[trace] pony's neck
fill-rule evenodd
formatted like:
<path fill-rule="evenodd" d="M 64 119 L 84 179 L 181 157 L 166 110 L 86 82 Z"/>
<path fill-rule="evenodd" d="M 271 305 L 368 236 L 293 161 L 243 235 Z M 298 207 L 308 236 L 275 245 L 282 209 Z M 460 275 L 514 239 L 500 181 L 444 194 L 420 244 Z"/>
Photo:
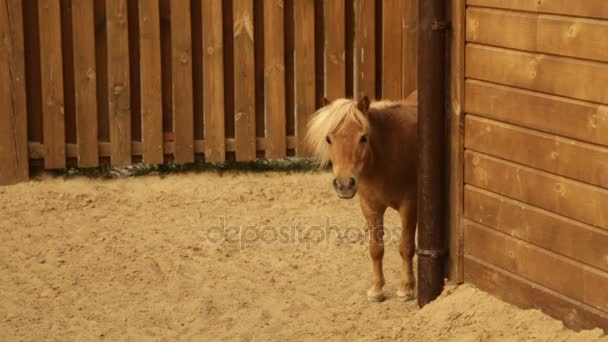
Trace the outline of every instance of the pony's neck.
<path fill-rule="evenodd" d="M 382 154 L 378 147 L 381 143 L 377 140 L 381 138 L 375 130 L 372 120 L 370 120 L 370 124 L 369 128 L 370 132 L 370 138 L 369 142 L 370 146 L 370 150 L 365 160 L 361 175 L 364 181 L 372 178 L 374 174 L 378 174 L 373 170 L 375 170 L 378 162 L 382 155 Z"/>

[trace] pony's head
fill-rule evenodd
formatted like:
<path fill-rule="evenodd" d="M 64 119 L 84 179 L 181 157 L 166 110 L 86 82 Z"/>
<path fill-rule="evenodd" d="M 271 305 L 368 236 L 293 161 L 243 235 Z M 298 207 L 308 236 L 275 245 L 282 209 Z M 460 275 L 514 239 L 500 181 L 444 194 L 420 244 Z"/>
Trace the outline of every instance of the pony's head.
<path fill-rule="evenodd" d="M 339 99 L 332 102 L 326 101 L 326 105 L 317 111 L 308 126 L 307 140 L 311 147 L 312 151 L 319 159 L 322 167 L 331 161 L 334 174 L 333 187 L 340 198 L 351 198 L 356 194 L 359 177 L 371 152 L 369 141 L 370 137 L 368 114 L 370 102 L 367 96 L 357 102 L 346 99 Z"/>

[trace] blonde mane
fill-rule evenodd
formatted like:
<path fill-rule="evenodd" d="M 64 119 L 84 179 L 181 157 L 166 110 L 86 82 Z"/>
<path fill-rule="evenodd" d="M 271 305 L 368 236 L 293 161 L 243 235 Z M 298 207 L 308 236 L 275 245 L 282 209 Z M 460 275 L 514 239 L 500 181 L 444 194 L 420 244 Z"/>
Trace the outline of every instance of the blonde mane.
<path fill-rule="evenodd" d="M 338 99 L 317 111 L 309 122 L 306 136 L 306 140 L 312 152 L 319 160 L 322 167 L 329 163 L 330 155 L 330 147 L 326 140 L 327 136 L 336 131 L 342 123 L 353 121 L 361 125 L 365 131 L 369 129 L 369 121 L 362 112 L 357 109 L 357 102 L 347 99 Z"/>

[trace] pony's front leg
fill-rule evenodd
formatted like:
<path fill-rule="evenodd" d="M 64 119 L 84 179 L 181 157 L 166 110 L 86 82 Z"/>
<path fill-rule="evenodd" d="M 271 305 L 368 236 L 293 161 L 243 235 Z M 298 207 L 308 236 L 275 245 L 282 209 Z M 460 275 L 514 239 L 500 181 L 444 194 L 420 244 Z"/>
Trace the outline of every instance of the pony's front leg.
<path fill-rule="evenodd" d="M 415 252 L 415 235 L 417 220 L 417 214 L 416 201 L 415 198 L 405 202 L 400 209 L 400 213 L 402 224 L 402 237 L 400 245 L 400 253 L 402 257 L 403 263 L 402 279 L 400 287 L 397 293 L 398 299 L 402 301 L 408 301 L 415 298 L 415 278 L 413 268 L 413 259 Z"/>
<path fill-rule="evenodd" d="M 373 302 L 380 302 L 384 300 L 383 287 L 385 283 L 383 272 L 384 240 L 383 239 L 384 232 L 383 227 L 383 218 L 386 208 L 373 206 L 362 200 L 361 206 L 368 225 L 370 237 L 370 253 L 373 265 L 373 271 L 372 286 L 367 292 L 368 301 Z"/>

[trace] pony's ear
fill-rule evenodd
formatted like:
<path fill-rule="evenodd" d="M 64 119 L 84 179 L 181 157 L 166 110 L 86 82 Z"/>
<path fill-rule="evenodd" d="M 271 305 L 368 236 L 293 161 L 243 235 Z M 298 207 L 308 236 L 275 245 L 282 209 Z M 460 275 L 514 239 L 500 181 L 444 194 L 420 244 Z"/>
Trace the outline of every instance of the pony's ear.
<path fill-rule="evenodd" d="M 323 106 L 327 106 L 327 105 L 331 104 L 331 102 L 328 98 L 324 97 L 323 98 Z"/>
<path fill-rule="evenodd" d="M 370 101 L 368 96 L 366 95 L 362 98 L 361 98 L 357 104 L 357 109 L 362 112 L 362 113 L 367 114 L 368 111 L 370 106 Z"/>

